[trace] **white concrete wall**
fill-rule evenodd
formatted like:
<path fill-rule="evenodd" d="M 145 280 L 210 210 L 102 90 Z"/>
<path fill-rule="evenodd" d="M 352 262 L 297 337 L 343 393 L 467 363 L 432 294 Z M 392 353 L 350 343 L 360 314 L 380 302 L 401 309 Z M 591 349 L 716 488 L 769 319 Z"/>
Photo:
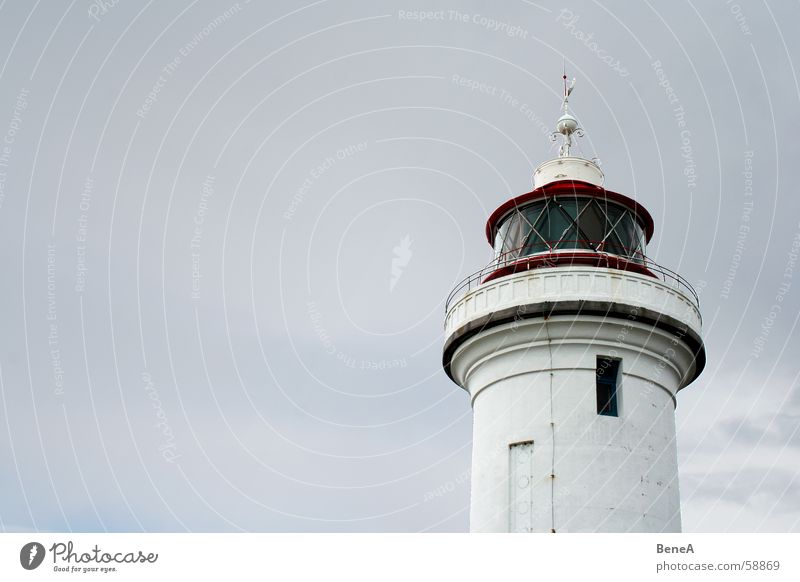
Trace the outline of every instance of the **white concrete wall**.
<path fill-rule="evenodd" d="M 529 524 L 534 532 L 649 531 L 680 531 L 680 516 L 674 418 L 674 396 L 687 369 L 693 365 L 690 349 L 670 334 L 637 322 L 590 316 L 557 316 L 547 319 L 530 319 L 494 327 L 468 339 L 453 355 L 452 370 L 455 380 L 469 391 L 474 407 L 474 419 L 471 530 L 481 532 L 506 532 L 512 524 Z M 597 415 L 595 384 L 596 356 L 621 357 L 619 418 Z M 533 441 L 530 480 L 509 465 L 511 443 Z M 529 506 L 509 507 L 509 498 L 518 495 Z M 511 492 L 511 487 L 533 487 L 530 491 Z M 531 518 L 511 513 L 516 511 L 532 511 Z"/>

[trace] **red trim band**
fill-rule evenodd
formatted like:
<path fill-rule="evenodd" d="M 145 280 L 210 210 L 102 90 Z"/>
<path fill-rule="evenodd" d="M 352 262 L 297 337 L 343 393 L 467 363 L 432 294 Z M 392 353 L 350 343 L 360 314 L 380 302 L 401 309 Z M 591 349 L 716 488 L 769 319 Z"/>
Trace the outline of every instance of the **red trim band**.
<path fill-rule="evenodd" d="M 601 254 L 589 252 L 559 252 L 557 253 L 544 253 L 536 255 L 522 257 L 517 261 L 506 265 L 489 274 L 481 283 L 485 283 L 492 280 L 508 275 L 538 268 L 577 265 L 587 265 L 595 267 L 610 268 L 637 273 L 653 277 L 657 276 L 645 266 L 615 255 Z"/>

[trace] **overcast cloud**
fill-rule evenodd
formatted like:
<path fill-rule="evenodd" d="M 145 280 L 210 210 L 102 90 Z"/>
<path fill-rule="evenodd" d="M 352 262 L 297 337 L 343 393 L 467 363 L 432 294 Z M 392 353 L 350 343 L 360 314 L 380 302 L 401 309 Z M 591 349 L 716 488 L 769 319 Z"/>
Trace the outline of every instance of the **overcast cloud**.
<path fill-rule="evenodd" d="M 457 281 L 485 264 L 491 255 L 482 230 L 489 213 L 507 198 L 530 190 L 533 167 L 557 153 L 547 136 L 559 114 L 562 65 L 578 80 L 570 104 L 586 131 L 577 153 L 602 160 L 607 187 L 645 204 L 657 223 L 649 256 L 684 275 L 700 291 L 708 364 L 701 378 L 678 396 L 677 420 L 684 531 L 800 531 L 800 333 L 800 204 L 798 38 L 799 5 L 787 2 L 402 2 L 44 1 L 8 0 L 0 4 L 0 424 L 0 526 L 1 530 L 221 531 L 467 531 L 472 417 L 467 397 L 441 370 L 444 299 Z"/>

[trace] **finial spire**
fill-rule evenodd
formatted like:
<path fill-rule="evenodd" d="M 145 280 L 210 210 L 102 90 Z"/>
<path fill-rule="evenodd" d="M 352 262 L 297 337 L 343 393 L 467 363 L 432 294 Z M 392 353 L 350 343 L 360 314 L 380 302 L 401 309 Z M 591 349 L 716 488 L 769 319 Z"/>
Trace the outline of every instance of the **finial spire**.
<path fill-rule="evenodd" d="M 562 101 L 563 113 L 557 122 L 557 131 L 551 135 L 551 141 L 555 141 L 560 133 L 563 137 L 563 142 L 559 149 L 559 157 L 569 157 L 572 144 L 572 134 L 579 136 L 583 136 L 583 130 L 578 125 L 577 119 L 569 113 L 568 105 L 569 97 L 575 86 L 575 78 L 568 84 L 565 69 L 563 75 L 564 90 L 563 103 Z"/>
<path fill-rule="evenodd" d="M 563 76 L 564 88 L 563 106 L 564 114 L 568 113 L 568 100 L 569 96 L 573 90 L 575 85 L 576 80 L 574 77 L 568 87 L 567 80 L 567 76 L 564 72 Z"/>

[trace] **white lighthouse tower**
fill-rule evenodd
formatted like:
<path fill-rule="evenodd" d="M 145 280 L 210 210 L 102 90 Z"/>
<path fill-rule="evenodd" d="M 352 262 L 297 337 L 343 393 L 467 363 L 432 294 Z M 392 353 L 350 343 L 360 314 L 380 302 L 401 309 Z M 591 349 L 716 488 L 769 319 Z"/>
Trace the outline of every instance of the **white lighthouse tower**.
<path fill-rule="evenodd" d="M 603 188 L 604 175 L 595 162 L 571 155 L 572 140 L 583 133 L 567 108 L 570 92 L 565 80 L 563 114 L 556 125 L 562 142 L 558 157 L 541 164 L 533 173 L 534 189 L 501 205 L 489 218 L 485 233 L 496 254 L 489 266 L 463 281 L 447 299 L 443 366 L 450 378 L 468 392 L 474 412 L 470 530 L 480 532 L 678 532 L 681 527 L 674 409 L 678 392 L 698 376 L 706 364 L 697 294 L 682 277 L 649 261 L 645 252 L 655 224 L 645 208 L 627 196 Z"/>

